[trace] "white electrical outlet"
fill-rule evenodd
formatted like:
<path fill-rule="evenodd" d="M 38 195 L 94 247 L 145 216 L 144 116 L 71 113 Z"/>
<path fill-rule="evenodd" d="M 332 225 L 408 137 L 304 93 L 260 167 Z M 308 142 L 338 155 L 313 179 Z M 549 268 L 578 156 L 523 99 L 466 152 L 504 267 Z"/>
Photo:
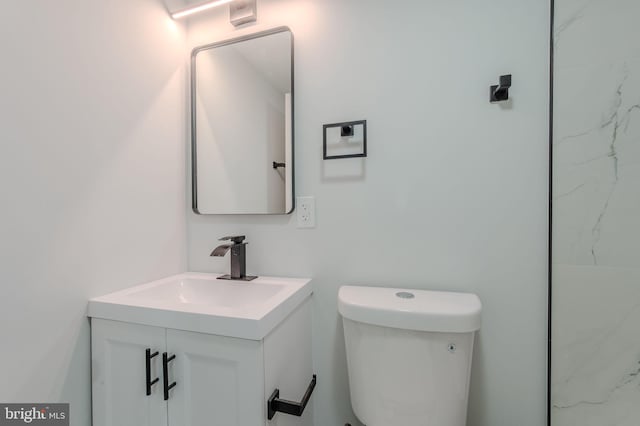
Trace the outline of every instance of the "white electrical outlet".
<path fill-rule="evenodd" d="M 303 197 L 296 197 L 297 223 L 297 228 L 315 228 L 315 198 L 311 196 L 307 196 Z"/>

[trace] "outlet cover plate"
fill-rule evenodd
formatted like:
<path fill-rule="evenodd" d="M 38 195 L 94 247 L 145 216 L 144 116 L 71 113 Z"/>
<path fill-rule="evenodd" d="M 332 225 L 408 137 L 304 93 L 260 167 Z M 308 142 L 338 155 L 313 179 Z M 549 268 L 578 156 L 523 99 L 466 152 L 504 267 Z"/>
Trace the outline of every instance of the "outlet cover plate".
<path fill-rule="evenodd" d="M 315 198 L 312 196 L 306 196 L 302 197 L 296 197 L 296 204 L 297 226 L 299 228 L 315 228 Z"/>

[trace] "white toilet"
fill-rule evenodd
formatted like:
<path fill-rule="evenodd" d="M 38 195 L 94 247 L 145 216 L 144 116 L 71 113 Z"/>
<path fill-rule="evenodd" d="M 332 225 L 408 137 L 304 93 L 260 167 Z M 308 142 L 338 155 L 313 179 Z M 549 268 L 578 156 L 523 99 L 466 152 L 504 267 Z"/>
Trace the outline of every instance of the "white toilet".
<path fill-rule="evenodd" d="M 385 288 L 344 286 L 339 289 L 338 304 L 343 320 L 352 408 L 359 420 L 367 426 L 465 426 L 473 345 L 475 331 L 481 327 L 481 301 L 473 294 Z"/>

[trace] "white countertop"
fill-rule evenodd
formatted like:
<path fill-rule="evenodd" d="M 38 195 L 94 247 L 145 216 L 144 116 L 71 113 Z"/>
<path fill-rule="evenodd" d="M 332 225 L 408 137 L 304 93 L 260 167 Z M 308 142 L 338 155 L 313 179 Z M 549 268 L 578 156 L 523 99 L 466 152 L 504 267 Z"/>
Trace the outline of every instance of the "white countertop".
<path fill-rule="evenodd" d="M 312 294 L 311 280 L 306 278 L 291 278 L 259 277 L 252 281 L 218 280 L 219 274 L 189 272 L 172 276 L 91 299 L 88 308 L 88 317 L 128 322 L 161 327 L 254 340 L 261 340 Z"/>

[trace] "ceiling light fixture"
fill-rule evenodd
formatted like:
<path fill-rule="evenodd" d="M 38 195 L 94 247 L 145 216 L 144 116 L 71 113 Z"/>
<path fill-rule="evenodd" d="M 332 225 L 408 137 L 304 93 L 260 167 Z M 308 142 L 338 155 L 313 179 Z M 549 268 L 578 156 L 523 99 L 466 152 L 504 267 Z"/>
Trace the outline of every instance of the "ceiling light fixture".
<path fill-rule="evenodd" d="M 217 0 L 213 1 L 209 1 L 200 4 L 196 6 L 191 6 L 187 8 L 177 11 L 171 14 L 173 19 L 177 19 L 185 17 L 199 12 L 220 6 L 226 4 L 230 3 L 234 0 Z"/>

